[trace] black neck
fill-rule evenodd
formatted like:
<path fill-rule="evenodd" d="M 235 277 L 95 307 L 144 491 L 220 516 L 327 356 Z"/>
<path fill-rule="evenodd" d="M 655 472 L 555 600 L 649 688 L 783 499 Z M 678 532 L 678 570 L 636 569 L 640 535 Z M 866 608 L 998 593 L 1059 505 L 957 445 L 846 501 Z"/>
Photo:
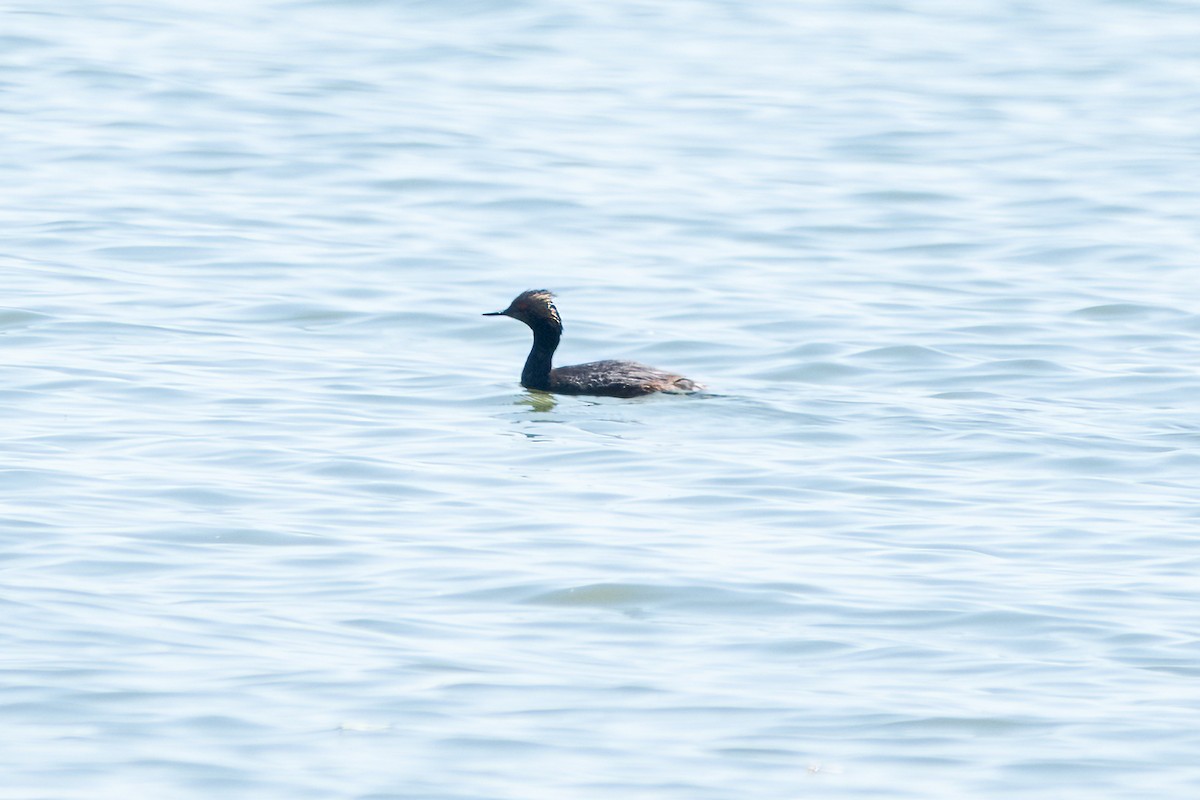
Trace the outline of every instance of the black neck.
<path fill-rule="evenodd" d="M 561 331 L 555 326 L 538 322 L 530 324 L 534 338 L 533 346 L 527 358 L 522 372 L 521 383 L 527 388 L 542 390 L 548 390 L 550 386 L 550 374 L 553 355 L 560 341 Z"/>

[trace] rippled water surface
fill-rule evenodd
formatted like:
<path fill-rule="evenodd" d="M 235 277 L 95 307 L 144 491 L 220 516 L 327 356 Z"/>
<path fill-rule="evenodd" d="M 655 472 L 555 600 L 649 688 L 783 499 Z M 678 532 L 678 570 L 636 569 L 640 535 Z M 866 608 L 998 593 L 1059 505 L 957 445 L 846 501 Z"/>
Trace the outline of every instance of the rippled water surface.
<path fill-rule="evenodd" d="M 23 2 L 0 9 L 0 225 L 0 402 L 4 411 L 0 510 L 0 798 L 410 798 L 424 800 L 831 798 L 1192 798 L 1200 796 L 1200 101 L 1200 6 L 1164 0 L 952 3 L 946 0 L 553 3 L 548 0 Z M 707 395 L 624 400 L 531 395 L 516 383 L 529 332 L 515 321 L 478 316 L 541 286 L 556 290 L 566 327 L 561 363 L 629 357 L 704 381 Z"/>

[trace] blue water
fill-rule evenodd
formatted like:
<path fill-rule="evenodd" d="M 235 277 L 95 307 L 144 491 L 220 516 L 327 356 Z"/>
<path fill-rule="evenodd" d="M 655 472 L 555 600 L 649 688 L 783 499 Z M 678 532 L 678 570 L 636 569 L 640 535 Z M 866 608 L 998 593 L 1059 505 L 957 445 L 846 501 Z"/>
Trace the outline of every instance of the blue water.
<path fill-rule="evenodd" d="M 0 454 L 0 798 L 328 798 L 440 800 L 727 800 L 731 798 L 1192 798 L 1200 796 L 1200 128 L 1200 5 L 1162 0 L 1025 2 L 620 0 L 586 5 L 535 0 L 23 2 L 0 9 L 0 275 Z M 628 357 L 705 382 L 709 395 L 622 400 L 531 395 L 516 384 L 529 333 L 513 320 L 480 317 L 526 288 L 556 289 L 566 328 L 560 363 Z"/>

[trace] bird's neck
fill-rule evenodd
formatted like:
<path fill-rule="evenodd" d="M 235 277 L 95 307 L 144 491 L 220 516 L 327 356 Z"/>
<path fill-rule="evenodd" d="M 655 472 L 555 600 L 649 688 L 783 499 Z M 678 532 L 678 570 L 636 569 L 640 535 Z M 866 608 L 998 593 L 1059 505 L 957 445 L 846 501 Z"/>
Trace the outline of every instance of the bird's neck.
<path fill-rule="evenodd" d="M 547 324 L 537 323 L 530 326 L 533 332 L 534 342 L 522 371 L 521 382 L 528 389 L 549 390 L 552 358 L 561 338 L 561 331 L 555 327 Z"/>

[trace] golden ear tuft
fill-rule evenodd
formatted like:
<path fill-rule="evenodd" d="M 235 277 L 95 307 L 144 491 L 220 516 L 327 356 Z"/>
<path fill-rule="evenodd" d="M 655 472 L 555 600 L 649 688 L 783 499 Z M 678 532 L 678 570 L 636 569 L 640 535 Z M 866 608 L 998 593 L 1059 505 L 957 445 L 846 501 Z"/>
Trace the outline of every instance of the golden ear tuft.
<path fill-rule="evenodd" d="M 560 315 L 552 299 L 555 295 L 550 290 L 541 289 L 525 291 L 514 300 L 514 306 L 522 307 L 535 314 L 542 316 L 547 316 L 557 325 L 561 328 L 562 324 Z"/>

